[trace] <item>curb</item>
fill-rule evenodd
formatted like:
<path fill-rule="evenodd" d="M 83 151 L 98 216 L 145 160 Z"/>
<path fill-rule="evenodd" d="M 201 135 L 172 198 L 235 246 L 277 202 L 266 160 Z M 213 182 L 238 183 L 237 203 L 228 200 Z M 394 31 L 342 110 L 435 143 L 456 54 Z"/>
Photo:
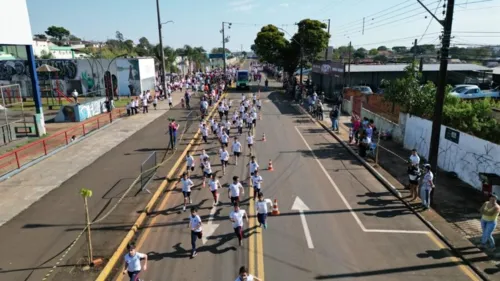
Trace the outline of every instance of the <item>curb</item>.
<path fill-rule="evenodd" d="M 300 112 L 306 115 L 315 123 L 320 125 L 324 129 L 331 135 L 362 164 L 377 180 L 397 198 L 408 208 L 448 247 L 449 247 L 455 256 L 461 259 L 464 264 L 471 268 L 474 273 L 481 279 L 485 281 L 490 281 L 490 279 L 478 268 L 474 265 L 461 254 L 451 243 L 447 238 L 442 235 L 438 229 L 437 229 L 427 220 L 409 204 L 403 199 L 400 192 L 386 179 L 361 157 L 348 145 L 327 126 L 313 118 L 301 105 L 297 105 Z"/>
<path fill-rule="evenodd" d="M 95 281 L 104 281 L 108 279 L 112 271 L 115 267 L 121 257 L 127 246 L 134 237 L 146 219 L 151 209 L 157 202 L 156 202 L 164 191 L 168 184 L 170 179 L 178 169 L 180 165 L 184 160 L 184 158 L 187 153 L 195 143 L 200 133 L 199 127 L 195 134 L 189 143 L 183 151 L 166 176 L 166 179 L 161 183 L 159 187 L 155 192 L 150 200 L 144 208 L 142 212 L 117 248 L 112 255 L 101 272 L 99 274 Z M 208 116 L 212 116 L 217 108 L 217 106 L 214 106 Z M 215 105 L 218 105 L 222 99 L 220 99 Z"/>

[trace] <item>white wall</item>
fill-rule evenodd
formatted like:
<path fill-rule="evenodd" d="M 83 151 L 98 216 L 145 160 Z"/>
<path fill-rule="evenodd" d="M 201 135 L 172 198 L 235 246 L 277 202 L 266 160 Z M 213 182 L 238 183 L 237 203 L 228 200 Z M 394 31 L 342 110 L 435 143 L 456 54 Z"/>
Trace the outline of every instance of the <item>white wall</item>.
<path fill-rule="evenodd" d="M 393 140 L 399 143 L 403 143 L 404 135 L 404 130 L 401 129 L 400 125 L 393 122 L 364 108 L 362 108 L 361 113 L 361 117 L 363 118 L 365 117 L 369 119 L 373 119 L 375 124 L 377 128 L 380 132 L 385 131 L 390 132 L 392 136 Z"/>
<path fill-rule="evenodd" d="M 0 0 L 0 6 L 3 10 L 0 17 L 0 44 L 13 45 L 32 45 L 32 34 L 26 0 Z"/>
<path fill-rule="evenodd" d="M 469 184 L 477 189 L 481 189 L 482 185 L 478 177 L 478 172 L 493 173 L 500 175 L 500 146 L 464 133 L 460 132 L 459 145 L 444 138 L 446 126 L 441 126 L 441 132 L 438 165 L 442 170 L 455 172 L 461 180 Z M 432 122 L 428 120 L 423 119 L 413 116 L 408 116 L 406 123 L 406 127 L 404 141 L 404 147 L 408 149 L 416 148 L 419 154 L 428 159 L 428 155 L 432 128 Z M 500 187 L 494 187 L 494 194 L 500 195 Z"/>
<path fill-rule="evenodd" d="M 47 55 L 50 51 L 49 50 L 49 43 L 50 42 L 46 41 L 33 40 L 32 44 L 33 48 L 34 55 L 39 57 L 43 55 L 43 50 Z"/>
<path fill-rule="evenodd" d="M 155 77 L 155 63 L 153 58 L 142 58 L 140 59 L 139 60 L 139 65 L 140 79 L 144 79 L 148 78 Z"/>

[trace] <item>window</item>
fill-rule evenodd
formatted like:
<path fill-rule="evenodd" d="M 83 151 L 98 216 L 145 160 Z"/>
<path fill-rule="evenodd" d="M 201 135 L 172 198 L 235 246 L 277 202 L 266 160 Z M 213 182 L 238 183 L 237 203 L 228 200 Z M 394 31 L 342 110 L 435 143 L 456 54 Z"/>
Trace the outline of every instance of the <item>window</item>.
<path fill-rule="evenodd" d="M 238 81 L 244 81 L 248 80 L 248 73 L 246 72 L 239 72 L 238 75 Z"/>

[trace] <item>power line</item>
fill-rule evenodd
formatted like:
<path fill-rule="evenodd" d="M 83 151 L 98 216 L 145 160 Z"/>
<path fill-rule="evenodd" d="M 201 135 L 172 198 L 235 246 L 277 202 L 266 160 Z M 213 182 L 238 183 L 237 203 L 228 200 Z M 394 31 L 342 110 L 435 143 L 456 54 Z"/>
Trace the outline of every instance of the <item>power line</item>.
<path fill-rule="evenodd" d="M 417 41 L 417 46 L 418 44 L 422 39 L 427 32 L 430 26 L 434 20 L 434 18 L 431 18 L 428 25 L 427 26 L 422 36 L 418 42 Z M 439 0 L 439 1 L 434 12 L 434 15 L 436 15 L 436 14 L 441 2 L 441 0 Z"/>

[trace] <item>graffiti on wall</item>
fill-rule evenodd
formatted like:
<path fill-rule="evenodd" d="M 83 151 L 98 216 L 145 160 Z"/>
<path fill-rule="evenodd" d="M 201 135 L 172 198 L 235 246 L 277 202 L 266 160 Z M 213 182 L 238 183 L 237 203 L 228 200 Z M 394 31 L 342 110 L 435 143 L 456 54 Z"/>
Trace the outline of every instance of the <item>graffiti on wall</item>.
<path fill-rule="evenodd" d="M 106 109 L 103 105 L 105 101 L 105 98 L 101 98 L 96 100 L 78 105 L 78 115 L 79 117 L 77 121 L 81 122 L 82 121 L 105 112 Z"/>
<path fill-rule="evenodd" d="M 478 176 L 479 173 L 492 173 L 500 175 L 500 146 L 464 133 L 460 131 L 460 142 L 457 144 L 444 138 L 444 126 L 442 126 L 442 132 L 440 140 L 438 162 L 438 166 L 445 171 L 455 172 L 461 180 L 478 189 L 481 189 L 481 182 Z M 416 148 L 419 154 L 427 159 L 429 150 L 432 127 L 433 122 L 413 116 L 407 118 L 404 142 L 405 148 L 410 149 Z"/>
<path fill-rule="evenodd" d="M 141 91 L 140 77 L 139 72 L 139 61 L 136 59 L 118 59 L 117 62 L 117 66 L 119 93 L 121 95 L 139 95 Z"/>

